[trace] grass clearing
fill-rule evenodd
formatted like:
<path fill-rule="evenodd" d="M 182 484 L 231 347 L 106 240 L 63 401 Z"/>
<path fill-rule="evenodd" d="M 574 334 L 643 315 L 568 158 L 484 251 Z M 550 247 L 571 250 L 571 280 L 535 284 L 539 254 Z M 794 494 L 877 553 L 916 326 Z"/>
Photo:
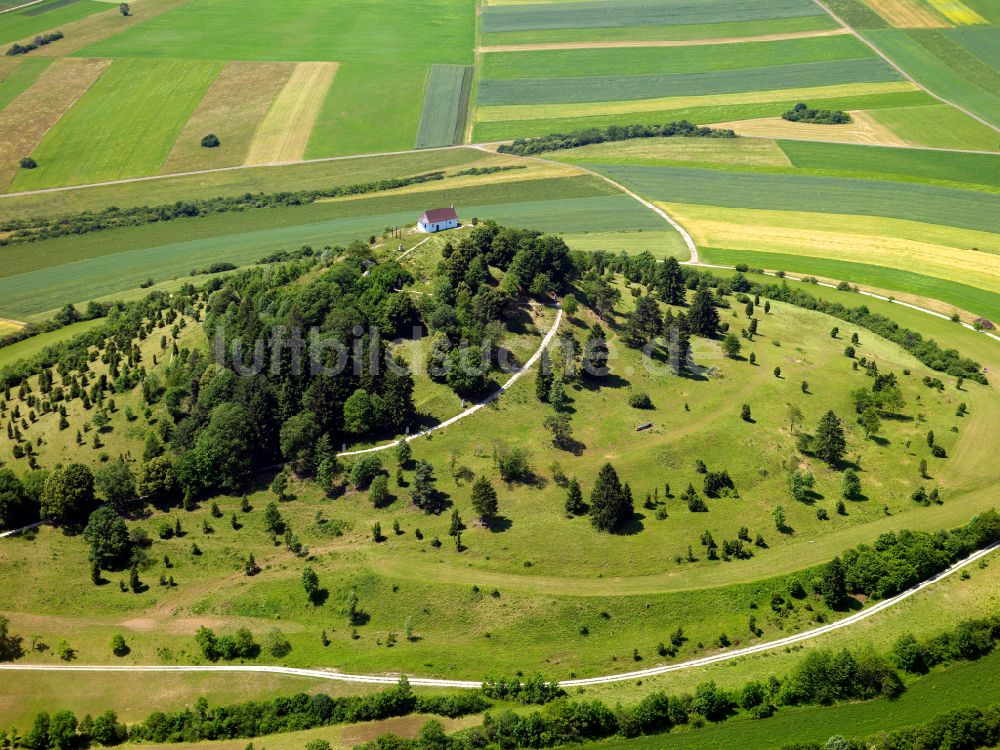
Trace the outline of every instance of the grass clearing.
<path fill-rule="evenodd" d="M 737 208 L 767 209 L 895 218 L 989 232 L 1000 231 L 1000 195 L 921 184 L 788 174 L 756 174 L 748 172 L 736 173 L 675 167 L 618 166 L 595 166 L 597 170 L 622 183 L 649 199 Z"/>
<path fill-rule="evenodd" d="M 907 81 L 808 87 L 796 89 L 778 89 L 718 95 L 663 97 L 616 102 L 595 102 L 586 104 L 500 105 L 479 107 L 476 112 L 476 122 L 494 122 L 516 120 L 570 118 L 585 115 L 621 115 L 634 113 L 756 104 L 782 103 L 796 98 L 801 101 L 828 100 L 856 96 L 866 96 L 917 92 L 917 88 Z"/>
<path fill-rule="evenodd" d="M 77 0 L 67 3 L 60 0 L 44 0 L 46 1 L 18 10 L 3 14 L 3 20 L 0 24 L 0 44 L 6 44 L 32 37 L 40 33 L 55 30 L 68 23 L 108 9 L 107 4 L 93 0 Z"/>
<path fill-rule="evenodd" d="M 336 63 L 313 62 L 309 63 L 298 63 L 280 92 L 273 100 L 251 141 L 245 163 L 252 165 L 297 161 L 303 158 L 324 101 L 328 95 L 337 70 Z"/>
<path fill-rule="evenodd" d="M 25 170 L 18 170 L 18 159 L 34 152 L 51 128 L 56 127 L 63 117 L 105 72 L 111 61 L 101 59 L 73 60 L 58 60 L 42 72 L 35 83 L 0 112 L 0 132 L 4 133 L 4 137 L 0 142 L 0 189 L 4 189 L 19 176 L 30 179 Z"/>
<path fill-rule="evenodd" d="M 461 142 L 467 117 L 473 73 L 473 67 L 456 65 L 432 65 L 427 80 L 417 134 L 416 148 L 436 147 L 451 145 Z"/>
<path fill-rule="evenodd" d="M 290 63 L 232 62 L 226 64 L 205 95 L 180 134 L 162 168 L 162 173 L 174 173 L 202 169 L 241 165 L 246 161 L 252 142 L 272 104 L 292 76 L 295 66 Z M 217 135 L 222 143 L 218 148 L 206 149 L 200 145 L 202 137 L 210 133 Z"/>
<path fill-rule="evenodd" d="M 0 112 L 14 100 L 33 85 L 45 70 L 52 62 L 52 58 L 31 58 L 21 60 L 0 81 Z"/>
<path fill-rule="evenodd" d="M 832 141 L 847 143 L 877 145 L 910 145 L 891 130 L 877 121 L 867 112 L 856 110 L 850 110 L 852 122 L 844 125 L 825 125 L 787 121 L 780 117 L 761 118 L 719 123 L 712 123 L 713 127 L 733 129 L 738 135 L 758 137 Z"/>
<path fill-rule="evenodd" d="M 995 131 L 948 105 L 938 104 L 927 106 L 888 108 L 868 113 L 875 119 L 909 142 L 937 148 L 959 148 L 994 151 L 1000 151 L 1000 137 Z"/>
<path fill-rule="evenodd" d="M 403 65 L 439 63 L 472 64 L 474 5 L 466 0 L 408 0 L 404 14 L 397 0 L 372 0 L 360 4 L 344 0 L 302 0 L 291 14 L 285 6 L 262 0 L 216 0 L 204 3 L 184 3 L 164 14 L 87 48 L 84 53 L 96 56 L 275 61 L 320 61 Z"/>
<path fill-rule="evenodd" d="M 899 80 L 899 74 L 879 57 L 864 57 L 827 62 L 814 62 L 696 73 L 519 79 L 488 79 L 480 81 L 478 101 L 484 105 L 583 103 L 661 98 L 665 96 L 686 96 L 736 93 L 754 91 L 842 84 L 882 82 Z"/>
<path fill-rule="evenodd" d="M 116 60 L 78 102 L 52 127 L 33 153 L 40 167 L 30 171 L 22 170 L 12 184 L 12 190 L 26 190 L 71 184 L 80 184 L 152 174 L 159 171 L 188 119 L 221 69 L 222 64 L 184 61 L 152 61 L 137 59 Z"/>
<path fill-rule="evenodd" d="M 355 62 L 341 64 L 320 110 L 305 152 L 306 159 L 352 154 L 399 151 L 413 148 L 419 124 L 427 68 L 420 65 L 405 66 Z"/>

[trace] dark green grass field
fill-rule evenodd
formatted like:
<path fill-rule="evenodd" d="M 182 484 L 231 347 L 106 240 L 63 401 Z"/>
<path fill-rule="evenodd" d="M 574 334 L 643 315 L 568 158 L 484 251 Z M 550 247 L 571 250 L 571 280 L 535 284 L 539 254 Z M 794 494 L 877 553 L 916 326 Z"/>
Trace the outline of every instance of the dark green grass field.
<path fill-rule="evenodd" d="M 1000 666 L 1000 653 L 994 653 L 976 662 L 959 663 L 913 681 L 899 699 L 835 705 L 830 707 L 783 708 L 774 716 L 764 721 L 742 720 L 708 726 L 702 729 L 641 738 L 628 741 L 619 740 L 594 745 L 594 750 L 658 750 L 663 747 L 687 750 L 775 750 L 793 742 L 825 742 L 833 735 L 856 737 L 928 721 L 939 713 L 963 707 L 984 707 L 1000 700 L 1000 682 L 994 678 Z"/>
<path fill-rule="evenodd" d="M 935 93 L 958 103 L 996 126 L 1000 126 L 1000 95 L 984 88 L 968 78 L 966 71 L 952 66 L 949 60 L 938 56 L 937 51 L 924 46 L 914 34 L 898 29 L 877 29 L 864 32 L 865 37 L 873 42 L 918 81 Z"/>
<path fill-rule="evenodd" d="M 598 2 L 566 2 L 495 6 L 487 8 L 483 16 L 482 29 L 484 33 L 493 33 L 542 29 L 595 28 L 653 25 L 680 25 L 745 21 L 820 15 L 823 11 L 804 0 L 768 0 L 750 5 L 729 0 L 706 0 L 700 3 L 689 0 L 602 0 Z"/>
<path fill-rule="evenodd" d="M 620 101 L 671 96 L 703 95 L 864 82 L 898 81 L 900 75 L 879 58 L 863 57 L 829 62 L 810 62 L 722 71 L 652 75 L 640 75 L 482 80 L 479 85 L 478 104 L 483 105 L 532 104 Z"/>
<path fill-rule="evenodd" d="M 627 47 L 621 48 L 548 50 L 525 52 L 491 53 L 484 57 L 480 73 L 484 79 L 509 79 L 543 77 L 577 77 L 704 72 L 812 62 L 822 62 L 871 56 L 871 51 L 853 36 L 840 35 L 779 41 L 683 47 Z"/>
<path fill-rule="evenodd" d="M 779 146 L 796 168 L 862 174 L 886 178 L 923 179 L 1000 188 L 1000 155 L 986 155 L 852 145 L 848 144 L 811 143 L 807 141 L 778 141 Z"/>
<path fill-rule="evenodd" d="M 873 265 L 791 254 L 711 248 L 700 248 L 700 254 L 703 261 L 714 264 L 731 265 L 742 263 L 755 267 L 819 276 L 836 280 L 846 279 L 853 283 L 900 291 L 949 303 L 961 309 L 974 311 L 991 319 L 1000 319 L 1000 300 L 995 293 L 972 286 L 913 272 Z"/>
<path fill-rule="evenodd" d="M 469 66 L 445 65 L 432 65 L 427 79 L 416 142 L 417 148 L 451 145 L 461 141 L 467 112 L 473 69 Z"/>
<path fill-rule="evenodd" d="M 472 63 L 474 3 L 464 0 L 408 0 L 403 13 L 398 0 L 367 0 L 363 4 L 342 0 L 301 0 L 291 11 L 286 5 L 258 0 L 210 0 L 186 3 L 137 27 L 83 50 L 87 56 L 127 56 L 238 60 L 319 60 L 345 62 L 434 63 Z"/>
<path fill-rule="evenodd" d="M 1000 195 L 928 185 L 801 175 L 765 175 L 670 167 L 608 166 L 599 170 L 648 198 L 673 202 L 736 207 L 866 215 L 905 219 L 992 232 L 1000 231 Z"/>

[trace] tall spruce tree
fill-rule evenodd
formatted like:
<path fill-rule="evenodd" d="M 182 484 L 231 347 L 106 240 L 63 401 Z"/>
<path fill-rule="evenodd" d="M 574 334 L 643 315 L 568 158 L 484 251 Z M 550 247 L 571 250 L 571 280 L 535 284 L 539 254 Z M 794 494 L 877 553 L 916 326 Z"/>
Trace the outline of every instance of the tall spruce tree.
<path fill-rule="evenodd" d="M 486 477 L 481 475 L 475 481 L 472 488 L 472 507 L 483 523 L 488 526 L 494 522 L 498 513 L 498 500 L 496 491 L 493 485 Z"/>
<path fill-rule="evenodd" d="M 535 389 L 537 399 L 542 402 L 548 402 L 550 394 L 553 378 L 552 361 L 547 349 L 543 349 L 537 367 Z"/>
<path fill-rule="evenodd" d="M 816 431 L 813 444 L 816 456 L 831 466 L 836 466 L 842 459 L 846 450 L 846 440 L 843 427 L 838 417 L 831 410 L 824 414 L 821 418 Z"/>
<path fill-rule="evenodd" d="M 609 354 L 606 337 L 604 330 L 599 324 L 595 324 L 591 330 L 585 343 L 583 358 L 585 371 L 592 377 L 605 377 L 608 373 L 607 365 Z"/>
<path fill-rule="evenodd" d="M 700 336 L 710 338 L 715 336 L 719 327 L 719 315 L 714 303 L 714 296 L 709 286 L 703 280 L 695 293 L 688 316 L 692 332 Z"/>
<path fill-rule="evenodd" d="M 668 304 L 677 305 L 684 304 L 686 291 L 682 270 L 676 258 L 670 256 L 663 263 L 658 265 L 656 275 L 655 284 L 660 299 Z"/>
<path fill-rule="evenodd" d="M 609 532 L 613 531 L 632 516 L 633 511 L 631 493 L 626 486 L 622 485 L 615 469 L 610 463 L 606 463 L 600 471 L 592 493 L 589 513 L 591 522 L 599 530 Z"/>

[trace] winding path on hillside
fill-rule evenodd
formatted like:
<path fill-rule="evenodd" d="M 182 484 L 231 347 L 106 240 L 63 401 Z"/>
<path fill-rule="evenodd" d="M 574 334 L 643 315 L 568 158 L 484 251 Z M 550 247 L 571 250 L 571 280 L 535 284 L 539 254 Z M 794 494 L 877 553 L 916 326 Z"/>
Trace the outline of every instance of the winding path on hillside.
<path fill-rule="evenodd" d="M 835 622 L 783 638 L 673 664 L 664 664 L 631 672 L 568 680 L 560 683 L 564 687 L 580 687 L 642 679 L 698 667 L 702 667 L 791 646 L 812 640 L 832 632 L 849 627 L 897 605 L 930 586 L 952 575 L 1000 548 L 1000 543 L 995 543 L 964 558 L 940 573 L 891 598 L 883 600 L 870 607 Z M 138 672 L 161 673 L 197 672 L 272 673 L 359 684 L 395 684 L 400 674 L 351 674 L 327 670 L 264 665 L 86 665 L 59 664 L 55 665 L 20 664 L 0 664 L 0 671 L 23 672 Z M 466 689 L 474 689 L 481 686 L 481 681 L 406 676 L 413 686 Z"/>

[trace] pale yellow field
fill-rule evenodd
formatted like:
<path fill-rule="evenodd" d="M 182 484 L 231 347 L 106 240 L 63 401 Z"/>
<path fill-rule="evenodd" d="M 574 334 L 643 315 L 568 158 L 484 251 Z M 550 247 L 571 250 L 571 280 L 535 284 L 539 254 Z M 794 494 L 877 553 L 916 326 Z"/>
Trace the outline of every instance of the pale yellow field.
<path fill-rule="evenodd" d="M 893 26 L 897 28 L 939 28 L 952 26 L 945 18 L 917 0 L 866 0 L 867 4 L 879 15 Z"/>
<path fill-rule="evenodd" d="M 288 82 L 295 68 L 295 63 L 271 62 L 229 62 L 207 92 L 178 138 L 161 171 L 166 174 L 207 168 L 242 165 L 246 159 L 253 139 L 273 102 Z M 204 148 L 200 146 L 201 138 L 211 132 L 219 137 L 221 144 L 218 148 Z"/>
<path fill-rule="evenodd" d="M 987 20 L 959 0 L 926 0 L 930 5 L 949 20 L 958 25 L 988 24 Z"/>
<path fill-rule="evenodd" d="M 760 118 L 738 121 L 715 123 L 712 127 L 733 129 L 738 135 L 801 140 L 818 140 L 879 145 L 911 145 L 863 111 L 849 111 L 853 121 L 847 124 L 837 125 L 826 125 L 786 121 L 779 117 Z"/>
<path fill-rule="evenodd" d="M 23 328 L 23 324 L 18 321 L 2 318 L 0 318 L 0 335 L 11 333 L 21 330 Z"/>
<path fill-rule="evenodd" d="M 337 70 L 337 63 L 323 62 L 305 62 L 297 64 L 289 79 L 275 99 L 256 132 L 250 145 L 245 163 L 249 165 L 261 165 L 301 160 L 304 154 L 317 117 Z"/>
<path fill-rule="evenodd" d="M 68 58 L 57 61 L 45 70 L 35 83 L 14 100 L 0 114 L 0 175 L 0 190 L 6 189 L 17 173 L 19 159 L 30 154 L 49 130 L 79 99 L 110 64 L 111 60 L 95 58 L 82 59 Z"/>
<path fill-rule="evenodd" d="M 662 207 L 673 215 L 692 235 L 699 245 L 739 250 L 753 250 L 828 258 L 920 272 L 925 275 L 962 282 L 1000 293 L 1000 249 L 996 235 L 980 232 L 970 233 L 983 239 L 983 243 L 969 244 L 967 231 L 905 221 L 844 215 L 755 210 L 662 203 Z M 967 241 L 955 242 L 960 235 Z"/>
<path fill-rule="evenodd" d="M 706 139 L 684 138 L 651 138 L 617 142 L 596 144 L 554 152 L 548 159 L 573 163 L 628 164 L 639 163 L 654 165 L 661 164 L 720 164 L 750 166 L 790 166 L 791 162 L 785 153 L 775 142 L 762 139 Z"/>
<path fill-rule="evenodd" d="M 503 105 L 480 107 L 476 112 L 476 121 L 484 122 L 579 117 L 583 116 L 614 115 L 709 106 L 721 106 L 795 100 L 808 101 L 814 99 L 914 91 L 919 90 L 912 84 L 905 81 L 859 84 L 848 84 L 715 95 L 669 97 L 628 101 L 534 105 Z"/>

